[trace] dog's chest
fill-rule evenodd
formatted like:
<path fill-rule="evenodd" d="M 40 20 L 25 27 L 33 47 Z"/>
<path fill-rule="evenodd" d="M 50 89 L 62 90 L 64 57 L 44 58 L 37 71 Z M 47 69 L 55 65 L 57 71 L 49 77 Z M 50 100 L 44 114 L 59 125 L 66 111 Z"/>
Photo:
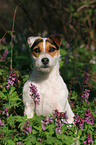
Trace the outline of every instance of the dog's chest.
<path fill-rule="evenodd" d="M 37 108 L 37 115 L 40 115 L 41 113 L 41 112 L 45 115 L 52 113 L 52 111 L 56 109 L 58 107 L 59 97 L 58 92 L 59 94 L 59 89 L 56 89 L 56 85 L 53 84 L 55 83 L 50 82 L 46 82 L 44 83 L 36 84 L 38 91 L 38 92 L 40 95 L 40 102 Z"/>
<path fill-rule="evenodd" d="M 59 90 L 60 89 L 56 87 L 56 83 L 58 87 L 59 86 L 58 82 L 46 81 L 44 82 L 43 82 L 39 84 L 38 83 L 34 85 L 38 86 L 37 87 L 38 93 L 39 93 L 41 97 L 41 101 L 42 99 L 44 102 L 45 98 L 47 101 L 49 98 L 49 100 L 55 97 L 56 97 L 57 93 L 58 95 Z"/>

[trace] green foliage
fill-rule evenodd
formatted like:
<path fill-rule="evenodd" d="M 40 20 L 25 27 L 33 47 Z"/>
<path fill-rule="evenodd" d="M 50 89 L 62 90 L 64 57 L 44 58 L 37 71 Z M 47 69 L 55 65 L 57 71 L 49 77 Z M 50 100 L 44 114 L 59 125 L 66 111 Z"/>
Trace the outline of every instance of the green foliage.
<path fill-rule="evenodd" d="M 18 107 L 19 107 L 20 104 L 22 100 L 21 100 L 17 94 L 16 90 L 15 92 L 15 87 L 10 87 L 10 88 L 9 92 L 4 94 L 4 93 L 0 91 L 0 95 L 3 101 L 4 100 L 8 102 L 8 104 L 4 104 L 4 108 L 10 108 L 15 107 L 13 108 Z"/>

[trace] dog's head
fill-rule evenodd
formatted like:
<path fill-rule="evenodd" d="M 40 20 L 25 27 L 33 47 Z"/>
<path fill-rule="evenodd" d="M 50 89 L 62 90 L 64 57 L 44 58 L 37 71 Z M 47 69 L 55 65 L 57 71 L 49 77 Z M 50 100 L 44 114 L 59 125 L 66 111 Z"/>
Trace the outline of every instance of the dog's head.
<path fill-rule="evenodd" d="M 59 61 L 60 54 L 60 50 L 59 49 L 62 42 L 62 38 L 58 36 L 51 36 L 47 38 L 35 37 L 29 37 L 28 40 L 29 48 L 30 46 L 31 50 L 33 62 L 34 68 L 35 66 L 38 71 L 46 72 L 50 72 L 57 62 L 58 61 Z"/>

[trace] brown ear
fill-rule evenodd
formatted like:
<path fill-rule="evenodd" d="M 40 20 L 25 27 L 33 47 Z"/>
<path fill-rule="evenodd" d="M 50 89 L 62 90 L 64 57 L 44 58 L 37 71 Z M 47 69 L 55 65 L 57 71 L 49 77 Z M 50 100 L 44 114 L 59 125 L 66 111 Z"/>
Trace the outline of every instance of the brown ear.
<path fill-rule="evenodd" d="M 49 38 L 53 40 L 56 44 L 59 48 L 62 42 L 62 37 L 58 36 L 50 36 Z"/>

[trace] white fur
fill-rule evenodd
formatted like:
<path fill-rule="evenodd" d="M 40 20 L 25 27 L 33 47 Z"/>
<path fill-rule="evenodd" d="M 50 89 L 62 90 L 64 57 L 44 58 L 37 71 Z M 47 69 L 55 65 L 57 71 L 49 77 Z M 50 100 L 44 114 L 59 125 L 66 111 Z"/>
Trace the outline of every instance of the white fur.
<path fill-rule="evenodd" d="M 43 43 L 44 51 L 45 53 L 45 43 L 47 38 L 43 38 Z"/>
<path fill-rule="evenodd" d="M 42 114 L 47 116 L 51 114 L 53 114 L 54 110 L 56 110 L 56 109 L 61 112 L 67 111 L 68 118 L 68 122 L 71 123 L 73 122 L 73 117 L 74 115 L 69 104 L 68 99 L 68 90 L 65 83 L 64 82 L 62 78 L 59 73 L 59 59 L 60 55 L 57 55 L 59 56 L 53 58 L 48 54 L 44 52 L 42 52 L 38 58 L 32 58 L 33 60 L 33 70 L 32 74 L 25 84 L 23 90 L 23 101 L 25 106 L 24 115 L 27 115 L 28 118 L 32 118 L 34 115 L 34 104 L 33 100 L 30 95 L 30 89 L 29 87 L 31 83 L 35 85 L 37 88 L 40 95 L 40 102 L 36 107 L 36 113 L 37 115 L 41 115 Z M 42 58 L 48 58 L 49 60 L 48 68 L 45 68 L 43 67 Z"/>
<path fill-rule="evenodd" d="M 42 37 L 34 37 L 32 36 L 28 38 L 28 43 L 30 48 L 31 47 L 37 38 L 38 39 Z"/>

